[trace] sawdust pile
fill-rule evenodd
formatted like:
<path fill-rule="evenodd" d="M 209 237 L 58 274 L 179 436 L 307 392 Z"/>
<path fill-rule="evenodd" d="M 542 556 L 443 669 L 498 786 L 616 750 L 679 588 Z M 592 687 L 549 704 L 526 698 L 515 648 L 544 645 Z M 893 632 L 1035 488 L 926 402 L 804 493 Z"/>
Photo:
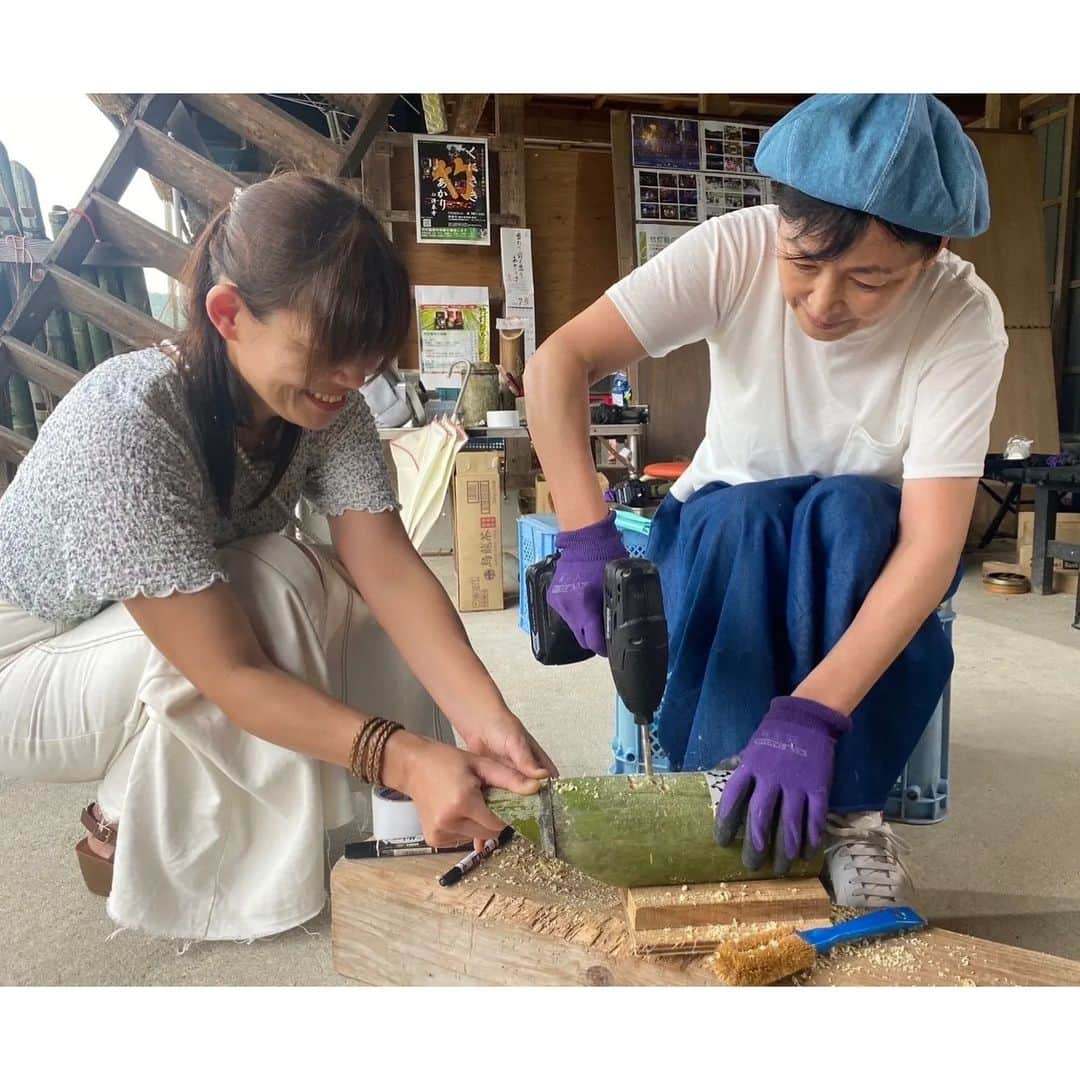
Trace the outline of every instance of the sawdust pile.
<path fill-rule="evenodd" d="M 503 885 L 530 890 L 540 890 L 553 896 L 564 907 L 579 909 L 600 909 L 621 905 L 622 895 L 620 890 L 585 875 L 568 863 L 547 856 L 528 841 L 516 836 L 513 841 L 495 854 L 470 875 L 470 881 L 488 884 L 497 890 Z"/>

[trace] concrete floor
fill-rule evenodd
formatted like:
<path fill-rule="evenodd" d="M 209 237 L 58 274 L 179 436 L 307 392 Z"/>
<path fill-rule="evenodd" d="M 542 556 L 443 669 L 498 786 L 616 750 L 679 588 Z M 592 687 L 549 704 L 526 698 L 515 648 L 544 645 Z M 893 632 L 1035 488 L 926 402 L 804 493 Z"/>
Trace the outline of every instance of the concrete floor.
<path fill-rule="evenodd" d="M 920 910 L 937 925 L 1080 960 L 1080 677 L 1080 631 L 1071 629 L 1073 597 L 995 597 L 983 592 L 974 562 L 955 601 L 958 617 L 954 627 L 957 662 L 952 691 L 951 810 L 945 823 L 898 829 L 908 843 Z M 0 935 L 0 984 L 334 985 L 343 982 L 332 969 L 327 912 L 304 928 L 249 945 L 224 943 L 196 945 L 180 957 L 175 945 L 124 932 L 109 942 L 111 927 L 102 901 L 84 890 L 73 856 L 80 804 L 92 795 L 92 786 L 46 786 L 0 778 Z M 517 608 L 466 617 L 468 632 L 511 705 L 569 775 L 607 771 L 612 730 L 612 689 L 603 663 L 590 663 L 570 669 L 543 669 L 532 660 L 526 636 L 517 629 Z M 452 560 L 431 560 L 444 583 L 453 582 Z M 516 567 L 508 563 L 506 581 L 516 581 Z"/>

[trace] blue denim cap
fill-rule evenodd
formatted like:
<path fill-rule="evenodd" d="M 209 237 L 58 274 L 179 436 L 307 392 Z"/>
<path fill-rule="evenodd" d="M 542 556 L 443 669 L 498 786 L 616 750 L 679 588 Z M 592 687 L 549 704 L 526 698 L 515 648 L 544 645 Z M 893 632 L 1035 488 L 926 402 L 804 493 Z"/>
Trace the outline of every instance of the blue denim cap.
<path fill-rule="evenodd" d="M 938 236 L 963 238 L 979 235 L 989 227 L 990 214 L 987 178 L 977 149 L 949 108 L 931 94 L 823 94 L 810 97 L 778 121 L 764 136 L 754 159 L 760 173 L 819 200 L 867 213 L 899 226 Z"/>

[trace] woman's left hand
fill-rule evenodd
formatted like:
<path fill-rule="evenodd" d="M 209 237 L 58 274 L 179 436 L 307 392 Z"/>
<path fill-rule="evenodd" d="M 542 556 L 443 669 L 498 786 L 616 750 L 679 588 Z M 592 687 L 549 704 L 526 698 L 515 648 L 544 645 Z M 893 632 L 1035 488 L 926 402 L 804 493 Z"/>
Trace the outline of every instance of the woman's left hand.
<path fill-rule="evenodd" d="M 505 763 L 527 777 L 536 779 L 557 778 L 560 774 L 551 759 L 512 712 L 505 710 L 488 717 L 476 719 L 468 733 L 462 732 L 468 751 Z"/>

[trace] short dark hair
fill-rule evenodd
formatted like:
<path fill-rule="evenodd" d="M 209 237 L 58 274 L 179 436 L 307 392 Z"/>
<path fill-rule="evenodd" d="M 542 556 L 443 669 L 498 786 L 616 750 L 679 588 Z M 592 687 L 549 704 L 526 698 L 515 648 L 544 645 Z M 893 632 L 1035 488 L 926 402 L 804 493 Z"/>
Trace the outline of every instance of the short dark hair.
<path fill-rule="evenodd" d="M 943 238 L 894 224 L 865 212 L 851 209 L 817 199 L 786 185 L 773 182 L 772 191 L 781 215 L 786 222 L 798 226 L 793 239 L 810 238 L 821 245 L 810 257 L 816 261 L 832 261 L 842 256 L 859 241 L 872 222 L 879 222 L 898 242 L 920 247 L 924 258 L 932 258 L 941 247 Z"/>

